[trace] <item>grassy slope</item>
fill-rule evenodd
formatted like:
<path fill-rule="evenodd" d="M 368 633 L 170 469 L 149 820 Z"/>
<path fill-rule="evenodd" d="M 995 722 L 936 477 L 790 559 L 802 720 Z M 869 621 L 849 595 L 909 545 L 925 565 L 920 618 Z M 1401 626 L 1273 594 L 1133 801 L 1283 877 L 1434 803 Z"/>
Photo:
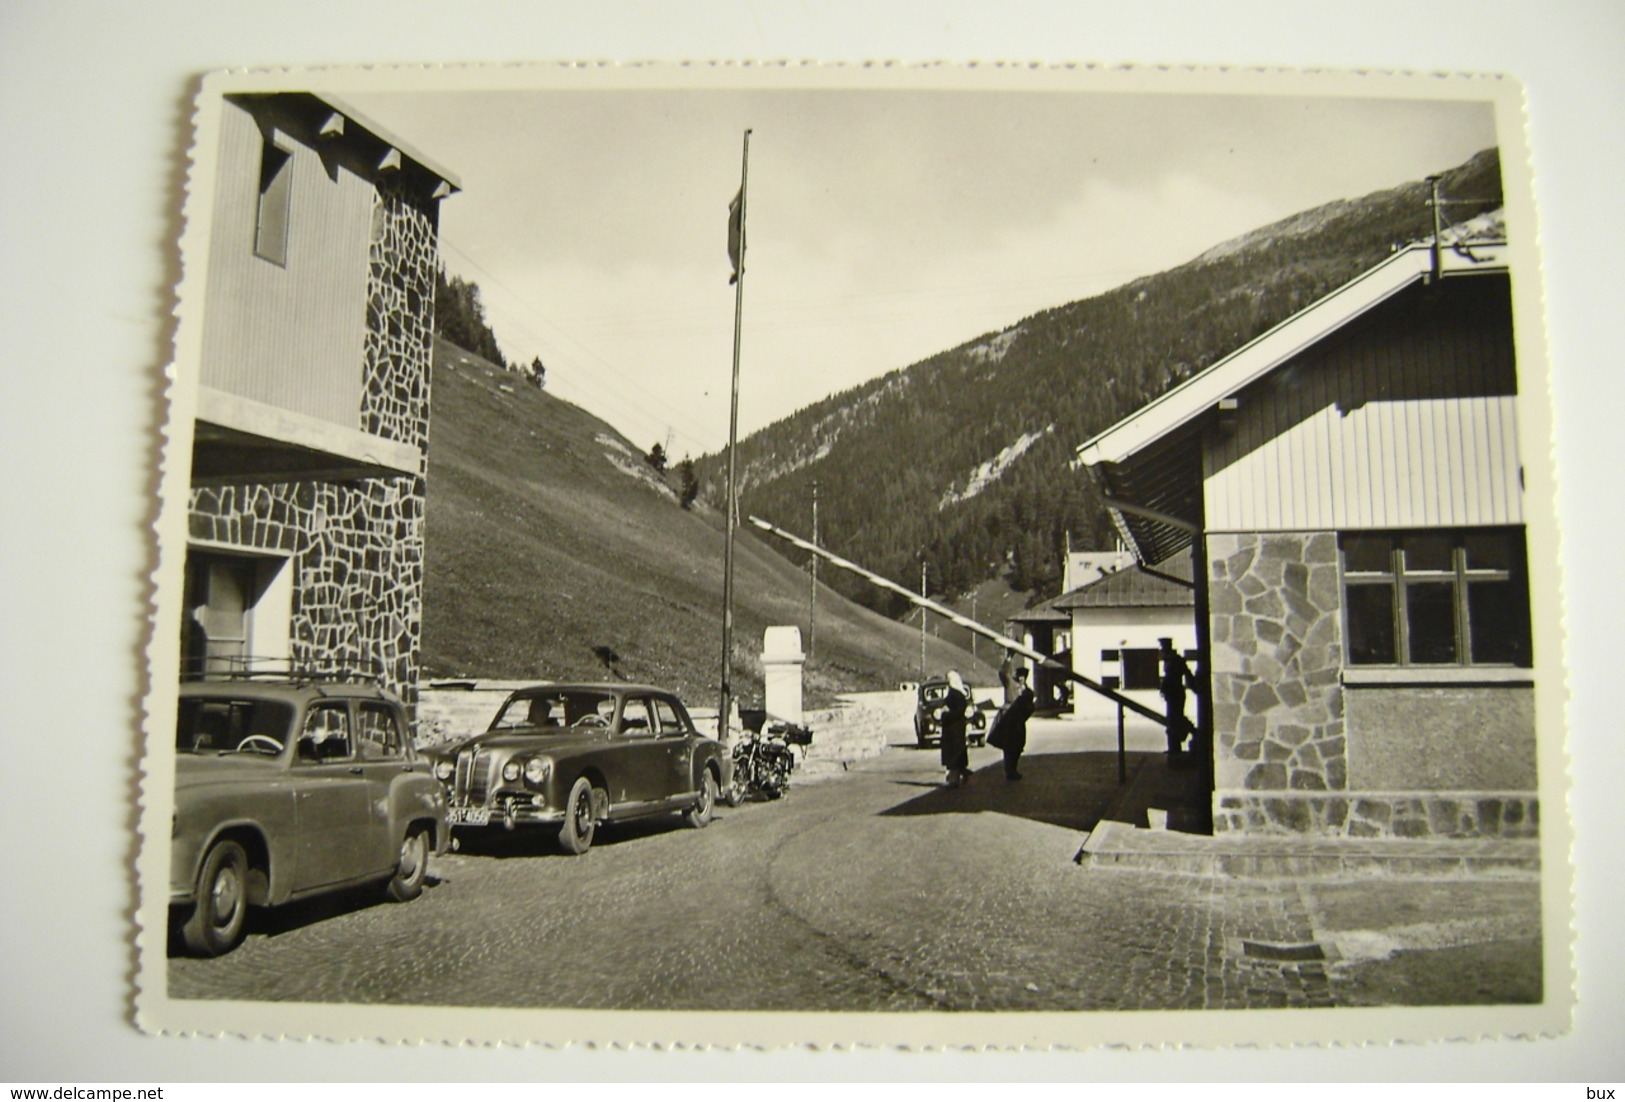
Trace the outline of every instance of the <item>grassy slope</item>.
<path fill-rule="evenodd" d="M 685 512 L 668 496 L 615 466 L 602 436 L 618 441 L 635 457 L 641 452 L 592 415 L 447 344 L 436 342 L 426 530 L 425 677 L 562 678 L 617 676 L 669 685 L 699 706 L 715 702 L 720 676 L 723 539 L 721 517 L 713 512 Z M 805 670 L 809 704 L 838 691 L 883 688 L 918 676 L 919 634 L 823 590 L 820 595 L 816 657 Z M 761 632 L 770 624 L 806 625 L 808 586 L 806 575 L 743 529 L 736 538 L 734 691 L 748 704 L 761 701 Z M 985 685 L 993 672 L 958 648 L 932 638 L 927 661 L 936 671 L 954 665 Z M 606 648 L 619 658 L 607 667 L 596 648 Z"/>

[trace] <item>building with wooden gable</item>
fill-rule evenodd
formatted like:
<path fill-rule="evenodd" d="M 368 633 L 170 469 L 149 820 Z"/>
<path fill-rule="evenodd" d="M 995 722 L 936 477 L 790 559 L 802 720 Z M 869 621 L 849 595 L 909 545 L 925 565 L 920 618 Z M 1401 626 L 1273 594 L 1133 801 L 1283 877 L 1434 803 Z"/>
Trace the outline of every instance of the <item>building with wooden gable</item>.
<path fill-rule="evenodd" d="M 219 107 L 214 189 L 208 214 L 207 271 L 199 338 L 182 639 L 182 672 L 221 670 L 270 659 L 317 671 L 342 670 L 378 678 L 410 703 L 415 699 L 421 636 L 424 508 L 439 202 L 459 187 L 455 176 L 343 103 L 305 93 L 231 95 Z"/>
<path fill-rule="evenodd" d="M 1206 682 L 1197 717 L 1216 831 L 1301 832 L 1359 837 L 1529 837 L 1537 833 L 1535 693 L 1511 282 L 1504 231 L 1496 219 L 1441 243 L 1407 247 L 1083 445 L 1078 454 L 1105 495 L 1121 534 L 1144 564 L 1165 563 L 1187 552 L 1193 557 L 1196 645 Z"/>
<path fill-rule="evenodd" d="M 1130 566 L 1095 575 L 1092 581 L 1066 592 L 1048 606 L 1070 617 L 1072 643 L 1071 670 L 1159 711 L 1164 707 L 1158 691 L 1161 675 L 1159 639 L 1168 638 L 1189 659 L 1197 658 L 1194 619 L 1194 585 L 1191 575 L 1191 555 L 1177 554 L 1155 571 Z M 1092 691 L 1075 692 L 1072 709 L 1078 718 L 1103 719 L 1116 717 L 1119 705 Z"/>

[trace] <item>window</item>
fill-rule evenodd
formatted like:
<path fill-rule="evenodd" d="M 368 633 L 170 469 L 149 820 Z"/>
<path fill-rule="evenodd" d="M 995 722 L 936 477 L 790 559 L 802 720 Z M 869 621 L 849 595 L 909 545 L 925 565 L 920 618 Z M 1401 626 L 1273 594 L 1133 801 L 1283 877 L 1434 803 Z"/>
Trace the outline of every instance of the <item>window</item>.
<path fill-rule="evenodd" d="M 679 717 L 676 709 L 672 702 L 663 698 L 654 698 L 652 702 L 656 717 L 659 723 L 660 731 L 663 735 L 679 735 L 687 733 L 686 725 Z"/>
<path fill-rule="evenodd" d="M 307 762 L 324 762 L 349 759 L 352 753 L 348 706 L 341 702 L 316 704 L 308 712 L 298 744 L 298 759 Z"/>
<path fill-rule="evenodd" d="M 292 707 L 282 702 L 194 698 L 180 700 L 177 729 L 177 749 L 184 752 L 228 751 L 239 749 L 246 740 L 259 735 L 249 745 L 249 749 L 275 753 L 273 747 L 284 744 L 293 718 Z"/>
<path fill-rule="evenodd" d="M 1156 690 L 1160 683 L 1160 651 L 1156 648 L 1128 648 L 1121 651 L 1121 685 L 1124 690 Z"/>
<path fill-rule="evenodd" d="M 654 733 L 646 701 L 641 698 L 628 698 L 623 707 L 622 732 L 629 735 L 642 736 Z"/>
<path fill-rule="evenodd" d="M 1530 666 L 1532 653 L 1523 531 L 1517 527 L 1444 531 L 1342 533 L 1340 543 L 1345 593 L 1346 645 L 1349 665 L 1430 666 Z"/>
<path fill-rule="evenodd" d="M 363 702 L 358 707 L 358 739 L 363 758 L 375 760 L 399 759 L 404 754 L 404 742 L 392 710 L 385 705 Z"/>
<path fill-rule="evenodd" d="M 293 158 L 291 152 L 278 147 L 272 140 L 266 140 L 263 145 L 258 192 L 257 215 L 254 251 L 257 256 L 282 266 L 287 264 L 288 232 L 293 176 Z"/>

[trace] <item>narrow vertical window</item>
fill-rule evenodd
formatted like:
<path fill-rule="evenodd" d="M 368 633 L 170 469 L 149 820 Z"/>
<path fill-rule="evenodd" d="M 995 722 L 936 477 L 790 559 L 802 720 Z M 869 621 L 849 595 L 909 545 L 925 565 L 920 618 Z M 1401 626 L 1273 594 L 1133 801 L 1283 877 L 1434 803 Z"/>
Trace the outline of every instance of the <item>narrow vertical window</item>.
<path fill-rule="evenodd" d="M 289 216 L 292 190 L 293 155 L 268 140 L 263 143 L 258 193 L 255 250 L 257 256 L 282 266 L 287 262 Z"/>

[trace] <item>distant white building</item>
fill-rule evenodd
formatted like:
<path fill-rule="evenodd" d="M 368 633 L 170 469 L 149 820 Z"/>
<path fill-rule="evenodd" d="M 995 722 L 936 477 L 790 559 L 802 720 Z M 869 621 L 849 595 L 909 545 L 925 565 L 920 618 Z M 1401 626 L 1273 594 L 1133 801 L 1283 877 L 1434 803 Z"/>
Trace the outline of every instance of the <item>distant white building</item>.
<path fill-rule="evenodd" d="M 1172 637 L 1175 647 L 1194 660 L 1196 652 L 1194 596 L 1189 556 L 1178 557 L 1155 573 L 1119 564 L 1119 553 L 1094 553 L 1096 559 L 1115 568 L 1095 576 L 1051 603 L 1052 608 L 1070 617 L 1071 669 L 1076 673 L 1121 692 L 1158 712 L 1164 707 L 1157 690 L 1160 678 L 1159 639 Z M 1115 718 L 1118 704 L 1079 685 L 1073 692 L 1073 713 L 1080 718 Z M 1087 578 L 1090 563 L 1075 575 Z M 1132 557 L 1125 552 L 1120 557 L 1132 563 Z"/>

